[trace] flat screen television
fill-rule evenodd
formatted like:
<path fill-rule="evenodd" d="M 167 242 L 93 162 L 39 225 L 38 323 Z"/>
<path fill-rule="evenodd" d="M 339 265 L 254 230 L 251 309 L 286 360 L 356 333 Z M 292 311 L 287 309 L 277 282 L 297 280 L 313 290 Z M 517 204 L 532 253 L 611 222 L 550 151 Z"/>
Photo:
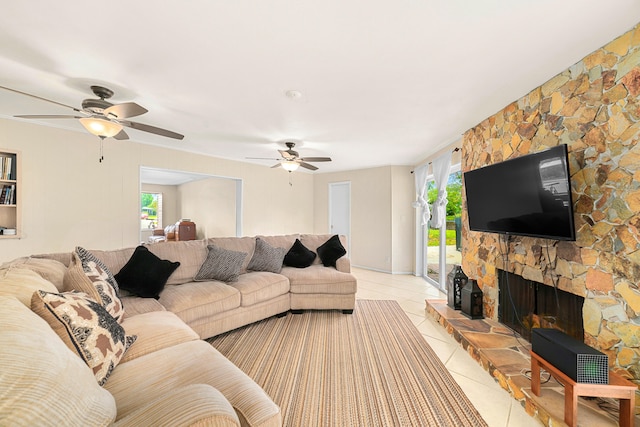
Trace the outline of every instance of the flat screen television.
<path fill-rule="evenodd" d="M 560 145 L 550 149 L 501 162 L 466 172 L 463 176 L 466 194 L 467 210 L 470 230 L 505 234 L 537 237 L 558 240 L 575 240 L 575 233 L 567 150 L 567 145 Z"/>

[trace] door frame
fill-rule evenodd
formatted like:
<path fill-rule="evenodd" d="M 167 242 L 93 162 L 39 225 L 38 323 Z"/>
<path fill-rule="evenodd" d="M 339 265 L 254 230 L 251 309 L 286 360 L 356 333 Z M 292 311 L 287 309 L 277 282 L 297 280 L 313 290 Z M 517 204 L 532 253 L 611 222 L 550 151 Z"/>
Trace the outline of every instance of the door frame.
<path fill-rule="evenodd" d="M 420 246 L 420 252 L 416 259 L 421 261 L 419 266 L 421 270 L 416 269 L 416 275 L 422 276 L 425 280 L 446 293 L 446 274 L 445 270 L 446 264 L 446 221 L 440 229 L 439 256 L 439 263 L 438 280 L 429 277 L 427 273 L 428 264 L 427 260 L 428 242 L 425 238 L 426 233 L 429 228 L 429 224 L 422 226 L 419 218 L 416 218 L 416 241 Z M 453 163 L 450 168 L 450 174 L 462 171 L 461 163 Z M 429 182 L 433 180 L 433 174 L 429 174 L 426 179 L 425 198 Z"/>

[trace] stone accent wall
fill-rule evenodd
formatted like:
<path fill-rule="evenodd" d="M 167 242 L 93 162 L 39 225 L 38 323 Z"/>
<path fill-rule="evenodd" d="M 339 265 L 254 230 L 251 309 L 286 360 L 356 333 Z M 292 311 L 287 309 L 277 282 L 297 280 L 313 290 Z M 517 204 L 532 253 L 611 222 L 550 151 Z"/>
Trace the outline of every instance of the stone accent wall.
<path fill-rule="evenodd" d="M 463 268 L 469 277 L 477 279 L 484 293 L 485 316 L 497 320 L 497 267 L 533 280 L 586 297 L 583 311 L 586 343 L 608 354 L 612 369 L 640 384 L 640 31 L 640 25 L 585 58 L 465 133 L 462 146 L 463 172 L 561 144 L 568 145 L 577 238 L 575 242 L 563 242 L 525 237 L 512 237 L 509 246 L 509 265 L 504 266 L 500 246 L 505 247 L 505 239 L 498 234 L 469 232 L 466 210 L 463 214 Z"/>

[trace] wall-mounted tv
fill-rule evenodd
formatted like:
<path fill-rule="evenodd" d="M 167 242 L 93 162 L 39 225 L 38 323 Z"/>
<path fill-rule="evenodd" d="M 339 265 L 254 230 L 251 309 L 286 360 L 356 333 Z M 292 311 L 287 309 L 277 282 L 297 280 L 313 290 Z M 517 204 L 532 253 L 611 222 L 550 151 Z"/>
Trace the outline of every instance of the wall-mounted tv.
<path fill-rule="evenodd" d="M 575 240 L 575 233 L 567 150 L 567 145 L 560 145 L 547 150 L 515 158 L 464 173 L 464 177 L 469 225 L 470 230 L 486 232 L 537 237 L 558 240 Z"/>

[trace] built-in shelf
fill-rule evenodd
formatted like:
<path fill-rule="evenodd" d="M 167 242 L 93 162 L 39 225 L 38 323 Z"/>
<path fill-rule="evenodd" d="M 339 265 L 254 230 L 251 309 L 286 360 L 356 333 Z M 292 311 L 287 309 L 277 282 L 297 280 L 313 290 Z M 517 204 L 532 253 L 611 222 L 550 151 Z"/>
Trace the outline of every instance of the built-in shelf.
<path fill-rule="evenodd" d="M 14 239 L 21 238 L 22 234 L 21 219 L 21 205 L 22 201 L 21 192 L 21 152 L 14 150 L 0 148 L 0 225 L 2 233 L 0 239 Z"/>

